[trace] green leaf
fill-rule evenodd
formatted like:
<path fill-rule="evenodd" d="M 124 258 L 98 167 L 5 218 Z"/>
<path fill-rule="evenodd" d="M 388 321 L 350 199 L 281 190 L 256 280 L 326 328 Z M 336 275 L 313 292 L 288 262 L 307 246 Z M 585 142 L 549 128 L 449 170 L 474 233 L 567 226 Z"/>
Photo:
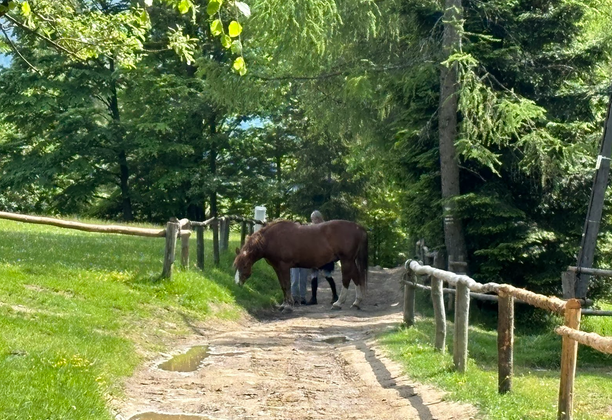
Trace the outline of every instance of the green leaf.
<path fill-rule="evenodd" d="M 208 15 L 213 15 L 217 13 L 220 9 L 222 2 L 221 0 L 212 0 L 208 3 L 207 7 L 206 12 L 207 10 Z"/>
<path fill-rule="evenodd" d="M 244 76 L 247 72 L 246 66 L 245 66 L 241 68 L 238 73 L 239 73 L 240 76 Z"/>
<path fill-rule="evenodd" d="M 218 19 L 217 19 L 212 22 L 211 22 L 210 26 L 211 32 L 213 36 L 217 36 L 221 34 L 223 31 L 223 29 L 221 21 Z"/>
<path fill-rule="evenodd" d="M 239 57 L 237 58 L 236 58 L 233 64 L 233 69 L 239 72 L 243 69 L 245 68 L 245 62 L 243 57 Z"/>
<path fill-rule="evenodd" d="M 230 48 L 232 44 L 231 38 L 225 34 L 221 36 L 221 43 L 224 48 Z"/>
<path fill-rule="evenodd" d="M 236 21 L 231 21 L 229 25 L 229 36 L 233 38 L 238 36 L 241 34 L 242 30 L 242 26 Z"/>
<path fill-rule="evenodd" d="M 245 3 L 240 1 L 236 1 L 235 4 L 235 5 L 242 14 L 246 17 L 250 17 L 251 13 L 250 7 Z"/>
<path fill-rule="evenodd" d="M 150 21 L 149 19 L 149 15 L 145 8 L 143 9 L 139 16 L 140 23 L 144 26 L 148 25 Z"/>
<path fill-rule="evenodd" d="M 192 6 L 192 4 L 190 0 L 181 0 L 179 4 L 178 5 L 179 12 L 182 14 L 186 14 L 190 9 Z"/>
<path fill-rule="evenodd" d="M 239 55 L 242 54 L 242 45 L 240 40 L 234 40 L 231 44 L 231 49 L 232 53 Z"/>
<path fill-rule="evenodd" d="M 22 3 L 21 11 L 22 11 L 23 16 L 29 16 L 31 12 L 31 9 L 29 4 L 26 0 L 26 2 Z"/>

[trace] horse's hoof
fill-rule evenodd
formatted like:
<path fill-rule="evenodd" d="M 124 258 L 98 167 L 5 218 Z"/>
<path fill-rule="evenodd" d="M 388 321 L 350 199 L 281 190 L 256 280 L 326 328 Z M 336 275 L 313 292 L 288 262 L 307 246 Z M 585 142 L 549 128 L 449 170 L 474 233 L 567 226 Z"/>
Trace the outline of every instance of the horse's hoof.
<path fill-rule="evenodd" d="M 332 305 L 331 309 L 334 310 L 340 310 L 342 309 L 341 306 L 337 305 Z"/>
<path fill-rule="evenodd" d="M 352 303 L 351 308 L 356 308 L 357 310 L 361 310 L 361 306 L 360 308 L 359 304 L 353 304 Z"/>
<path fill-rule="evenodd" d="M 293 312 L 293 308 L 290 306 L 286 306 L 280 311 L 283 313 L 291 313 Z"/>

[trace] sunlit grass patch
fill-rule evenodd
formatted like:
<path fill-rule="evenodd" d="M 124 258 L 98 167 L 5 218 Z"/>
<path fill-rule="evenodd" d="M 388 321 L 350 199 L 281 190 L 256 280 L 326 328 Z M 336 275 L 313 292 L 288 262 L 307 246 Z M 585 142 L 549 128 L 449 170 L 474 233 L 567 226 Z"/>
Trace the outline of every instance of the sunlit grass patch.
<path fill-rule="evenodd" d="M 452 322 L 447 325 L 447 350 L 445 354 L 433 350 L 433 343 L 435 327 L 433 318 L 419 318 L 413 328 L 402 328 L 392 333 L 384 335 L 381 340 L 394 358 L 402 363 L 408 375 L 413 379 L 434 384 L 448 392 L 448 399 L 471 403 L 477 407 L 484 418 L 496 420 L 543 419 L 556 419 L 558 397 L 561 338 L 551 331 L 540 334 L 520 335 L 515 336 L 514 361 L 514 374 L 512 392 L 505 395 L 498 395 L 497 360 L 497 332 L 473 325 L 469 332 L 469 360 L 466 374 L 460 374 L 454 371 L 452 359 Z M 580 345 L 578 357 L 578 368 L 575 386 L 574 419 L 609 419 L 612 411 L 612 357 Z M 608 319 L 590 318 L 586 322 L 593 329 L 597 329 L 600 322 L 607 325 Z"/>
<path fill-rule="evenodd" d="M 211 235 L 206 235 L 206 265 L 204 273 L 195 268 L 196 239 L 190 239 L 190 269 L 180 268 L 180 256 L 176 262 L 172 280 L 160 280 L 165 242 L 164 238 L 148 238 L 111 234 L 101 234 L 0 220 L 0 312 L 0 419 L 112 419 L 107 402 L 121 395 L 122 381 L 142 360 L 142 353 L 163 350 L 175 335 L 192 333 L 188 324 L 211 318 L 236 319 L 245 311 L 267 307 L 280 299 L 280 289 L 274 274 L 265 263 L 256 265 L 253 277 L 243 289 L 235 286 L 231 267 L 233 257 L 232 253 L 223 254 L 220 268 L 213 267 Z M 239 244 L 233 239 L 230 250 Z"/>

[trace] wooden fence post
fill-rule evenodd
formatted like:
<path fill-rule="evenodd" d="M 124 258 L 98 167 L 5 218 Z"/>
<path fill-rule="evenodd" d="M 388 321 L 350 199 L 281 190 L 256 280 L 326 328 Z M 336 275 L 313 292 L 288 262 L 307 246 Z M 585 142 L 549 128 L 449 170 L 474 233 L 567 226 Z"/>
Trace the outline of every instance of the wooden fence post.
<path fill-rule="evenodd" d="M 514 324 L 514 297 L 510 295 L 502 288 L 498 292 L 498 385 L 498 391 L 501 395 L 510 391 L 512 387 L 513 365 Z"/>
<path fill-rule="evenodd" d="M 225 237 L 225 232 L 226 226 L 228 222 L 226 217 L 223 217 L 219 219 L 219 229 L 218 227 L 219 235 L 219 251 L 222 252 L 227 250 L 227 244 L 225 241 L 226 235 Z"/>
<path fill-rule="evenodd" d="M 203 271 L 204 269 L 204 232 L 205 226 L 199 226 L 196 228 L 197 238 L 197 267 Z"/>
<path fill-rule="evenodd" d="M 462 374 L 466 371 L 468 348 L 469 309 L 470 303 L 470 291 L 468 287 L 463 281 L 457 282 L 455 304 L 454 338 L 453 343 L 453 358 L 456 370 Z"/>
<path fill-rule="evenodd" d="M 574 298 L 576 296 L 575 292 L 576 282 L 577 276 L 575 272 L 568 270 L 562 273 L 562 286 L 563 298 L 566 299 Z"/>
<path fill-rule="evenodd" d="M 240 244 L 241 248 L 244 244 L 246 239 L 247 231 L 247 224 L 245 220 L 242 220 L 241 227 L 241 240 Z"/>
<path fill-rule="evenodd" d="M 229 241 L 230 227 L 231 221 L 230 219 L 226 217 L 224 226 L 223 231 L 223 239 L 222 244 L 223 242 L 223 246 L 220 251 L 228 251 L 229 247 Z"/>
<path fill-rule="evenodd" d="M 219 239 L 219 219 L 215 218 L 211 225 L 212 226 L 213 236 L 213 261 L 215 265 L 215 266 L 219 266 L 220 262 Z"/>
<path fill-rule="evenodd" d="M 189 240 L 191 235 L 191 231 L 183 231 L 180 233 L 181 243 L 181 265 L 185 268 L 189 268 Z"/>
<path fill-rule="evenodd" d="M 577 357 L 578 342 L 566 336 L 563 336 L 562 341 L 561 370 L 558 410 L 557 420 L 571 420 L 573 417 L 573 407 L 574 385 Z M 576 299 L 571 299 L 567 301 L 565 308 L 565 326 L 574 329 L 579 330 L 580 326 L 581 310 L 581 303 Z"/>
<path fill-rule="evenodd" d="M 444 304 L 443 287 L 443 281 L 431 275 L 431 295 L 435 318 L 435 349 L 444 353 L 446 346 L 446 316 Z M 442 262 L 443 265 L 442 255 L 438 252 L 434 252 L 433 265 L 438 268 Z"/>
<path fill-rule="evenodd" d="M 412 270 L 407 270 L 404 279 L 404 303 L 403 320 L 407 327 L 414 325 L 415 311 L 415 287 L 412 281 L 416 280 L 416 274 L 413 273 Z"/>
<path fill-rule="evenodd" d="M 162 274 L 161 277 L 164 278 L 171 278 L 172 272 L 172 265 L 175 259 L 175 254 L 177 235 L 179 231 L 180 227 L 178 221 L 168 221 L 166 228 L 166 241 Z"/>
<path fill-rule="evenodd" d="M 251 222 L 249 224 L 249 235 L 253 235 L 254 231 L 254 224 L 255 223 Z"/>

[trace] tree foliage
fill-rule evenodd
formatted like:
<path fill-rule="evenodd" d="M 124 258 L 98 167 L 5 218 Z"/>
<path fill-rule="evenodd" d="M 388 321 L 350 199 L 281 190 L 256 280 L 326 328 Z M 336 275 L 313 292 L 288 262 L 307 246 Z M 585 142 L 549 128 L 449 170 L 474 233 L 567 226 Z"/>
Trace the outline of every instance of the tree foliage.
<path fill-rule="evenodd" d="M 477 279 L 511 283 L 553 293 L 559 290 L 559 272 L 571 262 L 579 241 L 609 87 L 610 37 L 607 27 L 612 9 L 604 0 L 464 1 L 462 48 L 447 60 L 442 58 L 442 7 L 439 1 L 254 0 L 245 2 L 224 0 L 67 1 L 31 0 L 2 3 L 0 49 L 11 56 L 11 64 L 0 72 L 0 206 L 5 209 L 43 213 L 75 213 L 130 220 L 165 221 L 170 215 L 200 219 L 223 211 L 250 214 L 253 205 L 266 204 L 271 215 L 306 221 L 311 211 L 319 208 L 326 217 L 360 220 L 370 231 L 374 263 L 393 265 L 423 236 L 431 248 L 443 247 L 443 225 L 437 124 L 441 66 L 456 64 L 460 70 L 458 155 L 461 193 L 455 204 L 463 219 L 472 273 Z M 601 237 L 609 236 L 606 222 Z"/>

